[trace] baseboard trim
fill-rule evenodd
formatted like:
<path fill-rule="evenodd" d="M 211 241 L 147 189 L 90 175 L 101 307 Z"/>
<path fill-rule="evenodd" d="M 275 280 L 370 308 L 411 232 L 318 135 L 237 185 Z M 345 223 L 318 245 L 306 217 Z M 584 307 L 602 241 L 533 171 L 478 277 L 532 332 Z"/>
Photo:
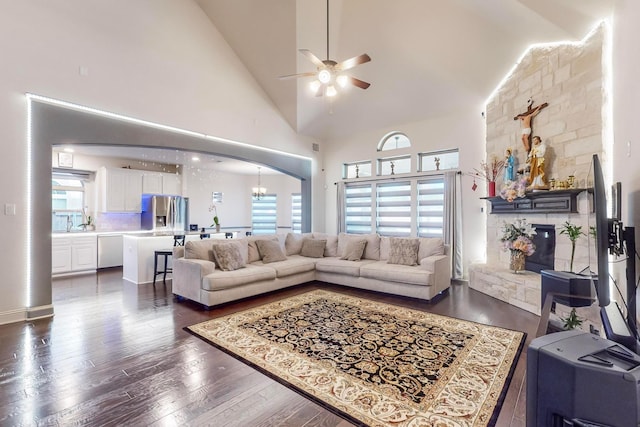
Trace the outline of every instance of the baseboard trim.
<path fill-rule="evenodd" d="M 0 325 L 8 324 L 12 323 L 21 322 L 26 319 L 26 309 L 18 309 L 20 310 L 15 310 L 0 312 Z"/>
<path fill-rule="evenodd" d="M 27 308 L 26 315 L 26 320 L 32 320 L 45 318 L 54 316 L 54 309 L 53 305 L 49 304 L 47 305 Z"/>

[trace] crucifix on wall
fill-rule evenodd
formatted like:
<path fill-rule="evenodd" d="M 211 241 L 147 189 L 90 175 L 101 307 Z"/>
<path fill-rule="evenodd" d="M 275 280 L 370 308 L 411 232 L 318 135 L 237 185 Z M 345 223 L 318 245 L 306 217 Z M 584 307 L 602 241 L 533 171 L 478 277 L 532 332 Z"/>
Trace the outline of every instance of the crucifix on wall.
<path fill-rule="evenodd" d="M 521 129 L 522 135 L 521 136 L 522 142 L 527 154 L 530 152 L 531 148 L 532 122 L 534 117 L 544 108 L 549 105 L 546 102 L 535 107 L 533 107 L 533 99 L 529 98 L 528 103 L 527 109 L 525 112 L 521 113 L 514 117 L 514 120 L 521 120 L 522 131 Z"/>

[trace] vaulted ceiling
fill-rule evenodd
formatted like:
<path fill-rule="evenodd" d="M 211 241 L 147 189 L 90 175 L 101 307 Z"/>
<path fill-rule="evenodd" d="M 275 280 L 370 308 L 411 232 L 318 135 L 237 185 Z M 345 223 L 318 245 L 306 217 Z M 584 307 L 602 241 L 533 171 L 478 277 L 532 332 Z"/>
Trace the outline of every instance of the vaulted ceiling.
<path fill-rule="evenodd" d="M 353 76 L 371 83 L 369 89 L 350 88 L 334 98 L 316 97 L 308 90 L 309 77 L 295 80 L 278 80 L 278 76 L 315 70 L 315 66 L 297 50 L 308 49 L 321 59 L 326 59 L 327 41 L 326 0 L 195 0 L 236 53 L 279 110 L 297 132 L 323 140 L 344 136 L 364 130 L 382 128 L 451 114 L 471 106 L 482 108 L 486 99 L 532 43 L 582 39 L 599 21 L 610 16 L 613 0 L 329 0 L 329 49 L 331 58 L 339 62 L 363 53 L 370 54 L 372 61 L 352 69 Z"/>

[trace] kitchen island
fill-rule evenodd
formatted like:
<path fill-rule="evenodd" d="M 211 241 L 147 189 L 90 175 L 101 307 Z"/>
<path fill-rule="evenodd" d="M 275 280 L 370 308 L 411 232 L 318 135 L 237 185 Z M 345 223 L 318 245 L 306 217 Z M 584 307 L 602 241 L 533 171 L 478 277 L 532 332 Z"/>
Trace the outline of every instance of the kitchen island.
<path fill-rule="evenodd" d="M 123 235 L 123 279 L 136 284 L 152 283 L 154 276 L 154 251 L 159 250 L 172 250 L 174 241 L 173 233 L 151 234 L 129 235 Z M 191 240 L 200 240 L 200 233 L 186 234 L 185 239 L 187 242 Z M 210 233 L 211 239 L 225 239 L 225 232 L 221 233 Z M 159 262 L 160 267 L 163 261 L 161 258 Z"/>

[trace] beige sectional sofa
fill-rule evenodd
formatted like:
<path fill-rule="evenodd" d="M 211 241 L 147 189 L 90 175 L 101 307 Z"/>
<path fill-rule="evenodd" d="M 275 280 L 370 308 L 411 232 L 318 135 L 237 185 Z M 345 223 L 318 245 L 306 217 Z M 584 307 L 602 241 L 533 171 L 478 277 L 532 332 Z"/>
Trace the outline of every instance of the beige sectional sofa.
<path fill-rule="evenodd" d="M 330 235 L 319 233 L 295 234 L 289 233 L 285 235 L 251 236 L 246 238 L 223 240 L 208 239 L 187 242 L 185 247 L 174 247 L 173 264 L 173 293 L 180 298 L 189 299 L 210 307 L 231 301 L 272 291 L 315 280 L 380 292 L 430 300 L 450 287 L 450 257 L 447 246 L 441 239 L 427 238 L 412 239 L 382 237 L 376 234 L 348 234 Z"/>

